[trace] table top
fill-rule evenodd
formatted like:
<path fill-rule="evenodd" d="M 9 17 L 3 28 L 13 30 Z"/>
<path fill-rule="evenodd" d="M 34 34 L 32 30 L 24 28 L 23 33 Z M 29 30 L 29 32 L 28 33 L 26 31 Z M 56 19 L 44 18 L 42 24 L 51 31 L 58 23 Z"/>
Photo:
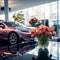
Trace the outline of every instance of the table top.
<path fill-rule="evenodd" d="M 57 46 L 57 42 L 51 41 L 49 41 L 49 46 L 47 47 L 49 51 L 49 55 L 52 54 L 52 59 L 58 60 L 56 59 L 58 59 L 57 52 L 57 50 L 60 55 L 60 49 L 58 50 Z M 31 54 L 37 56 L 38 56 L 38 52 L 40 47 L 39 45 L 34 49 L 32 50 L 27 52 L 26 54 Z M 60 43 L 59 44 L 60 46 Z M 59 55 L 59 57 L 60 57 L 60 56 Z"/>
<path fill-rule="evenodd" d="M 34 40 L 37 42 L 37 44 L 35 44 L 33 45 L 33 44 L 26 44 L 27 42 L 25 44 L 22 44 L 22 45 L 20 44 L 15 46 L 17 48 L 17 46 L 20 48 L 18 52 L 17 57 L 19 55 L 20 60 L 21 59 L 20 55 L 21 56 L 21 54 L 24 51 L 24 52 L 26 51 L 26 53 L 22 54 L 22 60 L 24 60 L 26 57 L 27 59 L 32 58 L 34 56 L 34 57 L 37 57 L 38 56 L 38 52 L 40 47 L 38 44 L 37 39 Z M 48 48 L 48 51 L 49 51 L 49 55 L 52 54 L 52 59 L 55 59 L 55 60 L 60 60 L 60 42 L 57 41 L 58 37 L 53 37 L 54 38 L 49 41 L 49 44 L 47 48 Z M 8 47 L 6 47 L 4 49 L 7 49 Z M 28 47 L 28 48 L 25 47 Z M 14 47 L 14 45 L 13 46 Z M 28 48 L 30 48 L 28 49 Z M 25 56 L 23 57 L 23 56 Z M 27 56 L 29 56 L 27 57 Z M 1 50 L 0 50 L 1 51 Z M 3 50 L 2 51 L 3 51 Z M 23 58 L 24 58 L 24 59 Z M 11 59 L 12 60 L 12 59 Z"/>

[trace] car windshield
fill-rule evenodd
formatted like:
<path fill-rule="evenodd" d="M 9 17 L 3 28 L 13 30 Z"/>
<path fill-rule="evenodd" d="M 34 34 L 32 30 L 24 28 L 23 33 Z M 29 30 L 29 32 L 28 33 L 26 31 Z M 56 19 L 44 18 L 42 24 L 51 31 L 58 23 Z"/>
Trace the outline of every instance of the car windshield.
<path fill-rule="evenodd" d="M 24 25 L 18 22 L 3 22 L 9 27 L 20 27 Z"/>
<path fill-rule="evenodd" d="M 14 21 L 16 22 L 3 22 L 9 27 L 15 27 L 22 31 L 27 31 L 26 26 L 21 23 Z"/>

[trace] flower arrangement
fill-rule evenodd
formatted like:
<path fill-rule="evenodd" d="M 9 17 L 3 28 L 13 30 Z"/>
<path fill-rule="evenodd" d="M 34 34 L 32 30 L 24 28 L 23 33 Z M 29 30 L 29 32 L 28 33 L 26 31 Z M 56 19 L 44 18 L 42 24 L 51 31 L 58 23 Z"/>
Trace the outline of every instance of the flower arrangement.
<path fill-rule="evenodd" d="M 13 15 L 14 20 L 19 22 L 22 23 L 23 23 L 25 19 L 24 20 L 24 16 L 23 11 L 19 11 L 21 12 Z"/>
<path fill-rule="evenodd" d="M 33 26 L 37 23 L 38 19 L 35 17 L 31 19 L 30 18 L 29 25 L 30 23 L 32 27 Z"/>
<path fill-rule="evenodd" d="M 51 38 L 52 38 L 52 36 L 56 35 L 56 32 L 54 31 L 54 27 L 50 27 L 50 28 L 44 25 L 40 25 L 39 27 L 32 30 L 31 31 L 31 35 L 33 38 L 36 37 L 38 38 L 38 41 L 41 46 L 43 46 L 43 47 L 48 45 L 48 39 Z"/>

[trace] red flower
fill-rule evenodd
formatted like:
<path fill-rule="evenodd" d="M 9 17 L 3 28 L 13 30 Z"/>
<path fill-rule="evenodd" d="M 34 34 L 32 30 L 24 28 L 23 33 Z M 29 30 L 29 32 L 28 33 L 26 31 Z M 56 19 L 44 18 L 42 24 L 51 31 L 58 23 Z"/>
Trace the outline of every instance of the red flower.
<path fill-rule="evenodd" d="M 56 35 L 56 32 L 54 31 L 54 27 L 52 27 L 48 28 L 48 27 L 44 25 L 40 25 L 39 27 L 32 30 L 31 31 L 32 38 L 33 37 L 44 35 L 49 36 L 47 37 L 52 38 L 52 36 Z"/>
<path fill-rule="evenodd" d="M 56 34 L 55 30 L 52 35 L 55 36 L 53 35 L 57 35 Z"/>
<path fill-rule="evenodd" d="M 49 29 L 52 33 L 55 29 L 54 27 L 50 27 Z"/>
<path fill-rule="evenodd" d="M 30 19 L 29 23 L 32 24 L 37 23 L 38 19 L 35 17 L 31 19 Z"/>

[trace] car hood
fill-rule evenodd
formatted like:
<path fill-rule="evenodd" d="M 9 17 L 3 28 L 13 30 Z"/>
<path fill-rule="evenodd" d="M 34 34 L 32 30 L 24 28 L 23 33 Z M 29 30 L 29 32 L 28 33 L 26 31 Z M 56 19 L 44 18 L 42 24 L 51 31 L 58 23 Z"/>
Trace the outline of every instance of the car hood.
<path fill-rule="evenodd" d="M 29 30 L 35 29 L 35 27 L 24 27 Z"/>
<path fill-rule="evenodd" d="M 26 28 L 15 27 L 17 28 L 14 29 L 16 29 L 23 32 L 29 32 L 30 30 Z"/>
<path fill-rule="evenodd" d="M 29 32 L 30 30 L 26 28 L 14 27 L 8 27 L 8 29 L 12 30 L 10 29 L 17 30 L 23 32 Z"/>

